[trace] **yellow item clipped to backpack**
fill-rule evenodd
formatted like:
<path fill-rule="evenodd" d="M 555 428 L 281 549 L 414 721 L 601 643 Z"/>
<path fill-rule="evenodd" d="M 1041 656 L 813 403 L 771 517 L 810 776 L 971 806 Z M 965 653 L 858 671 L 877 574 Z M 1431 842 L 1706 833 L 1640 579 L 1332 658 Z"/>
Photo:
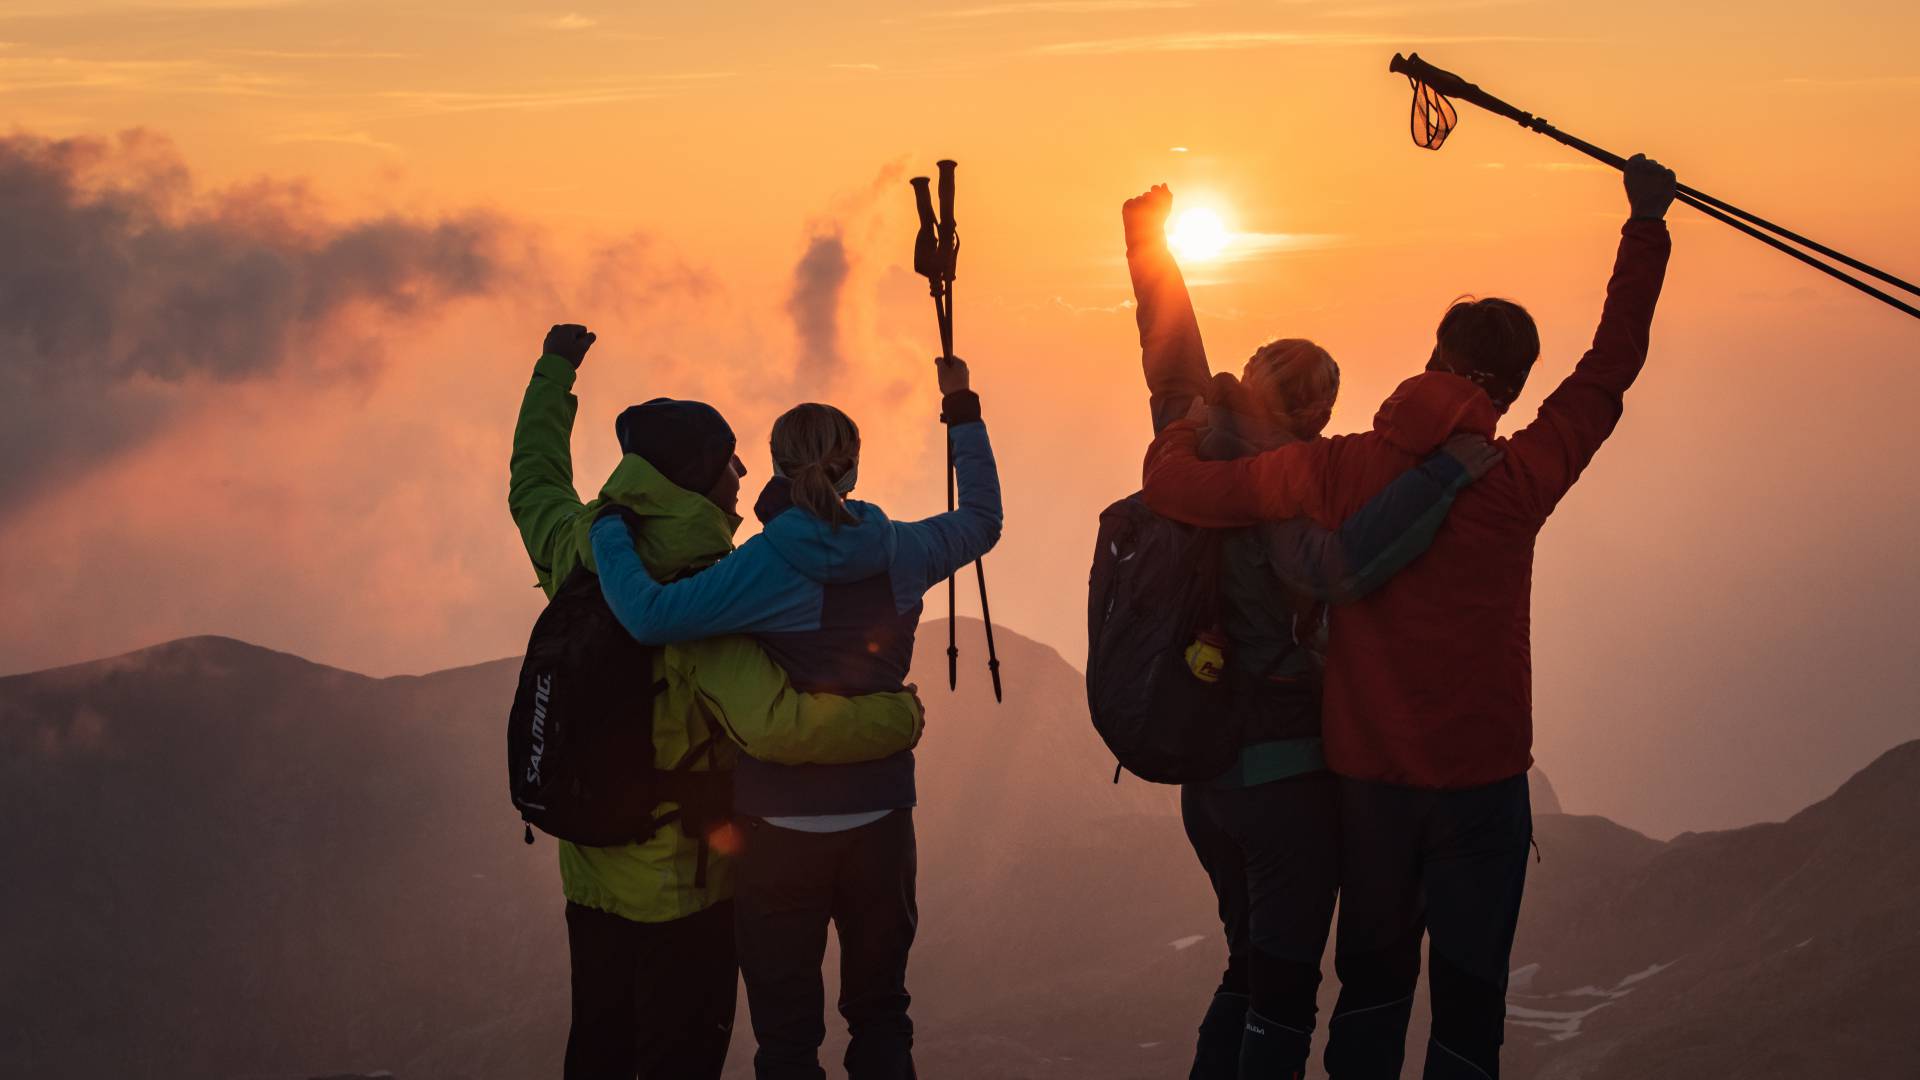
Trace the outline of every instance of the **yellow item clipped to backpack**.
<path fill-rule="evenodd" d="M 1208 630 L 1200 633 L 1193 643 L 1189 645 L 1184 654 L 1187 665 L 1196 678 L 1207 683 L 1219 683 L 1226 667 L 1226 638 L 1216 630 Z"/>

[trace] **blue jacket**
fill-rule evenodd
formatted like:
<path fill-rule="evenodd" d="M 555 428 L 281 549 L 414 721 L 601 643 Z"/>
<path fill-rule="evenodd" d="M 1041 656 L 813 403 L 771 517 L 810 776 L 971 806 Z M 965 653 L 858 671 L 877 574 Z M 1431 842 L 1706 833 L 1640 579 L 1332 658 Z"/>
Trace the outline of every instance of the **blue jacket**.
<path fill-rule="evenodd" d="M 755 507 L 764 529 L 709 570 L 662 587 L 647 574 L 621 521 L 603 519 L 592 531 L 594 553 L 607 602 L 624 626 L 642 643 L 663 644 L 734 633 L 753 634 L 802 691 L 859 694 L 903 689 L 926 590 L 992 549 L 1001 534 L 1002 512 L 997 470 L 976 397 L 969 393 L 948 398 L 959 509 L 917 522 L 893 522 L 874 504 L 848 500 L 855 524 L 834 526 L 793 505 L 784 479 L 770 481 Z M 913 756 L 909 750 L 877 761 L 848 765 L 779 765 L 743 758 L 735 774 L 735 808 L 742 814 L 761 817 L 853 813 L 911 807 L 915 801 Z"/>

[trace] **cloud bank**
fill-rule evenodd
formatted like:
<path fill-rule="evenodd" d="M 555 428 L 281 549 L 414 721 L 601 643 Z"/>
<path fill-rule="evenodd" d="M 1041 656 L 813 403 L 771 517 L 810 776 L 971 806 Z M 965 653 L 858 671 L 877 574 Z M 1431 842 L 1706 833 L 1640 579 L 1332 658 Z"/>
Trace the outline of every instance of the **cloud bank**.
<path fill-rule="evenodd" d="M 342 346 L 336 326 L 350 314 L 401 317 L 492 290 L 509 272 L 500 252 L 503 223 L 480 214 L 421 220 L 393 215 L 341 222 L 326 221 L 296 186 L 263 182 L 227 191 L 202 194 L 170 143 L 137 130 L 110 140 L 83 138 L 56 140 L 21 134 L 0 139 L 0 248 L 10 253 L 0 264 L 0 454 L 10 465 L 0 476 L 0 520 L 15 513 L 42 487 L 60 482 L 144 441 L 165 426 L 195 389 L 294 371 L 338 375 L 363 370 L 381 359 L 358 346 L 329 356 L 327 345 Z"/>
<path fill-rule="evenodd" d="M 795 268 L 786 310 L 792 319 L 800 350 L 797 375 L 802 385 L 826 382 L 838 374 L 843 365 L 840 343 L 840 312 L 841 298 L 850 273 L 850 262 L 843 238 L 838 228 L 813 236 Z"/>

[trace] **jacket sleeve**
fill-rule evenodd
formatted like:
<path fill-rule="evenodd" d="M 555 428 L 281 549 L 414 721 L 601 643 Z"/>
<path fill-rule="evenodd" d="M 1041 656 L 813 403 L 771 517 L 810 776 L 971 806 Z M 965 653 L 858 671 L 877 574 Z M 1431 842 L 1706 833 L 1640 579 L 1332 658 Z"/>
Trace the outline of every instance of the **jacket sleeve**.
<path fill-rule="evenodd" d="M 541 584 L 550 595 L 559 583 L 552 581 L 552 569 L 557 560 L 556 545 L 584 508 L 573 483 L 570 448 L 571 431 L 577 411 L 577 400 L 571 392 L 577 373 L 563 357 L 545 354 L 538 360 L 522 402 L 513 437 L 508 497 L 509 510 Z"/>
<path fill-rule="evenodd" d="M 1335 603 L 1351 602 L 1365 596 L 1426 551 L 1448 513 L 1456 495 L 1473 479 L 1455 458 L 1439 451 L 1401 475 L 1333 532 L 1304 517 L 1261 525 L 1261 538 L 1270 566 L 1284 583 L 1319 600 Z"/>
<path fill-rule="evenodd" d="M 1320 439 L 1298 442 L 1250 457 L 1219 461 L 1202 461 L 1197 455 L 1198 424 L 1183 420 L 1166 427 L 1150 446 L 1144 467 L 1143 494 L 1147 505 L 1158 514 L 1186 523 L 1207 527 L 1239 527 L 1263 521 L 1280 521 L 1304 515 L 1325 520 L 1326 470 L 1336 439 Z"/>
<path fill-rule="evenodd" d="M 843 764 L 881 759 L 917 746 L 925 720 L 918 698 L 907 692 L 873 694 L 851 697 L 795 691 L 786 672 L 750 638 L 733 635 L 684 644 L 678 647 L 693 668 L 695 692 L 703 706 L 741 750 L 760 760 L 780 764 Z"/>
<path fill-rule="evenodd" d="M 921 570 L 923 588 L 947 577 L 993 549 L 1001 534 L 1003 522 L 1001 494 L 995 461 L 977 396 L 969 391 L 948 395 L 942 413 L 948 425 L 958 489 L 957 509 L 915 522 L 899 523 L 898 528 L 925 555 Z"/>
<path fill-rule="evenodd" d="M 1194 399 L 1206 395 L 1211 375 L 1191 298 L 1178 264 L 1161 235 L 1128 237 L 1127 259 L 1133 285 L 1144 372 L 1150 395 L 1150 408 L 1156 434 L 1172 423 L 1186 416 Z"/>
<path fill-rule="evenodd" d="M 1670 253 L 1671 240 L 1664 220 L 1629 220 L 1624 228 L 1601 319 L 1591 347 L 1568 377 L 1545 400 L 1535 420 L 1508 440 L 1507 454 L 1538 517 L 1545 518 L 1573 484 L 1613 430 L 1623 410 L 1623 396 L 1642 369 L 1649 350 L 1650 328 Z"/>
<path fill-rule="evenodd" d="M 721 635 L 801 628 L 798 605 L 803 599 L 799 590 L 769 589 L 770 581 L 755 579 L 762 541 L 760 536 L 706 570 L 663 586 L 651 577 L 637 553 L 627 524 L 611 512 L 596 522 L 589 533 L 602 591 L 615 616 L 634 638 L 644 644 L 659 645 Z"/>

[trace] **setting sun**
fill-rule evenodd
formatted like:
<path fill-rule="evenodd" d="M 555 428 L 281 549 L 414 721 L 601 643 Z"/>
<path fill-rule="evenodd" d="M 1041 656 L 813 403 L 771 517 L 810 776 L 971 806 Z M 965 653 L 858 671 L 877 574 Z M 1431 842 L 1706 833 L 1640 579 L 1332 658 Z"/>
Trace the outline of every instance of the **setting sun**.
<path fill-rule="evenodd" d="M 1208 207 L 1192 207 L 1179 212 L 1174 219 L 1168 231 L 1168 243 L 1177 257 L 1188 261 L 1205 261 L 1218 257 L 1230 242 L 1232 236 L 1220 215 Z"/>

